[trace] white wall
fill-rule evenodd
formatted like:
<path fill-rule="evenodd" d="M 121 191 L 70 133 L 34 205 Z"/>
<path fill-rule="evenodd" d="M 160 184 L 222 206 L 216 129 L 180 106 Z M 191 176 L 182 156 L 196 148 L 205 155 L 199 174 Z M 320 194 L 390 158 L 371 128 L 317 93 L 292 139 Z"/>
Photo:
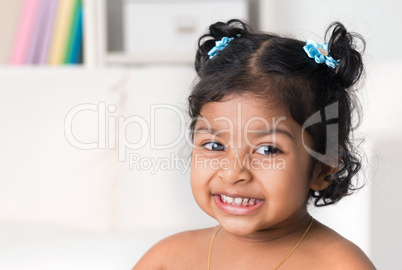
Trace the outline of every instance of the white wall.
<path fill-rule="evenodd" d="M 344 23 L 347 28 L 363 35 L 367 41 L 366 59 L 370 62 L 379 62 L 402 57 L 399 52 L 402 39 L 402 18 L 399 11 L 402 10 L 402 2 L 394 0 L 385 0 L 381 1 L 369 0 L 334 0 L 330 1 L 318 0 L 305 0 L 301 1 L 289 0 L 285 1 L 273 0 L 260 0 L 261 5 L 260 12 L 260 23 L 263 30 L 268 31 L 293 34 L 301 37 L 314 39 L 318 42 L 322 40 L 325 29 L 332 22 L 338 20 Z"/>

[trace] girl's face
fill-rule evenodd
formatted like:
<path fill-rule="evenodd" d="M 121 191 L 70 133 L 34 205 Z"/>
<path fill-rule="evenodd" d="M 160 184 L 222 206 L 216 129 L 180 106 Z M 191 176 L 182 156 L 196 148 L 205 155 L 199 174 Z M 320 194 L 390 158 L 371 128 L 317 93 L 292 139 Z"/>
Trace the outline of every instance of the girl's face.
<path fill-rule="evenodd" d="M 311 138 L 305 131 L 302 138 L 302 128 L 288 114 L 287 110 L 279 110 L 268 107 L 257 98 L 250 94 L 245 94 L 240 96 L 225 97 L 221 102 L 211 102 L 204 105 L 201 110 L 201 117 L 196 121 L 194 136 L 194 144 L 192 156 L 191 177 L 192 190 L 196 201 L 205 212 L 219 221 L 225 230 L 237 235 L 247 235 L 270 228 L 276 228 L 282 225 L 291 224 L 306 215 L 306 202 L 311 185 L 314 181 L 310 171 L 312 159 L 304 146 L 312 148 Z"/>

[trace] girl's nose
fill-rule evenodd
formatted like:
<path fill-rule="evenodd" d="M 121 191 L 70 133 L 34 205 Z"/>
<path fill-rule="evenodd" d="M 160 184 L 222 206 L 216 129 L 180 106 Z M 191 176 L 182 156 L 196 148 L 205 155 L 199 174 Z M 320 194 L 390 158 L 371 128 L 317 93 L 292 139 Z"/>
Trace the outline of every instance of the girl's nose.
<path fill-rule="evenodd" d="M 223 163 L 219 170 L 217 174 L 221 179 L 231 184 L 236 184 L 249 182 L 252 178 L 252 174 L 251 174 L 249 166 L 250 164 L 248 155 L 241 156 L 236 154 L 229 157 L 227 157 L 227 162 Z"/>

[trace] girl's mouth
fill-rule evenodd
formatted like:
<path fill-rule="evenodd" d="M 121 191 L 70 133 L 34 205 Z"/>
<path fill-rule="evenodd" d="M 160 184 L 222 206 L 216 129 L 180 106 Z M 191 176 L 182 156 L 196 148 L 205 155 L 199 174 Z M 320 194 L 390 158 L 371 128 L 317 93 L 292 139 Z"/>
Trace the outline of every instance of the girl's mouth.
<path fill-rule="evenodd" d="M 221 201 L 226 204 L 229 204 L 237 206 L 242 206 L 246 207 L 248 206 L 252 206 L 260 202 L 262 200 L 258 199 L 250 198 L 232 197 L 221 194 L 220 195 Z"/>
<path fill-rule="evenodd" d="M 264 204 L 265 200 L 257 199 L 253 198 L 237 197 L 233 197 L 226 195 L 218 194 L 213 195 L 216 205 L 223 211 L 229 214 L 242 215 L 246 215 L 256 211 Z"/>

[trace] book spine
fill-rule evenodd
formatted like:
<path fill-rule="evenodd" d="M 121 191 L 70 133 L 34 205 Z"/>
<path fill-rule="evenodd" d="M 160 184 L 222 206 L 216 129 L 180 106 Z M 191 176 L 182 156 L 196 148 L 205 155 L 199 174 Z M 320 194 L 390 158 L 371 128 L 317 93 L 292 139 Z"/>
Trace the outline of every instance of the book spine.
<path fill-rule="evenodd" d="M 24 4 L 20 19 L 18 30 L 15 40 L 13 49 L 10 61 L 10 64 L 15 65 L 19 65 L 24 64 L 28 51 L 29 42 L 33 27 L 35 14 L 40 0 L 25 0 Z"/>
<path fill-rule="evenodd" d="M 1 12 L 2 14 L 0 18 L 0 33 L 2 41 L 0 53 L 0 65 L 10 64 L 11 59 L 11 55 L 13 50 L 14 40 L 16 36 L 18 29 L 19 17 L 21 14 L 22 5 L 24 1 L 20 0 L 14 0 L 12 1 L 7 1 L 7 8 L 6 12 Z M 1 4 L 5 1 L 0 1 Z"/>
<path fill-rule="evenodd" d="M 75 1 L 71 0 L 60 0 L 60 3 L 58 7 L 56 24 L 53 30 L 53 35 L 48 63 L 51 65 L 58 65 L 62 64 L 66 53 L 68 36 L 69 32 L 69 26 L 71 26 L 72 16 L 74 4 Z"/>
<path fill-rule="evenodd" d="M 38 2 L 38 6 L 36 10 L 36 14 L 34 14 L 33 19 L 33 25 L 30 40 L 28 43 L 28 47 L 27 52 L 25 63 L 28 64 L 33 64 L 34 62 L 34 58 L 41 39 L 42 39 L 42 24 L 46 16 L 44 13 L 45 12 L 46 0 L 39 0 Z"/>
<path fill-rule="evenodd" d="M 81 8 L 82 4 L 81 0 L 75 0 L 75 4 L 73 14 L 73 19 L 71 24 L 68 42 L 68 45 L 64 59 L 64 63 L 69 64 L 74 64 L 78 62 L 75 59 L 79 58 L 75 55 L 79 54 L 79 49 L 81 40 L 82 30 L 81 32 L 82 24 L 82 17 Z"/>
<path fill-rule="evenodd" d="M 81 3 L 78 12 L 78 17 L 77 28 L 75 37 L 76 37 L 74 40 L 72 54 L 71 59 L 71 63 L 82 63 L 82 61 L 80 61 L 80 57 L 82 49 L 83 37 L 83 14 L 82 1 L 80 1 Z"/>
<path fill-rule="evenodd" d="M 42 33 L 41 38 L 39 41 L 37 49 L 35 53 L 34 63 L 41 65 L 46 64 L 49 53 L 50 44 L 53 30 L 55 22 L 55 14 L 60 0 L 46 0 L 44 9 L 44 18 L 43 22 L 41 26 Z"/>

